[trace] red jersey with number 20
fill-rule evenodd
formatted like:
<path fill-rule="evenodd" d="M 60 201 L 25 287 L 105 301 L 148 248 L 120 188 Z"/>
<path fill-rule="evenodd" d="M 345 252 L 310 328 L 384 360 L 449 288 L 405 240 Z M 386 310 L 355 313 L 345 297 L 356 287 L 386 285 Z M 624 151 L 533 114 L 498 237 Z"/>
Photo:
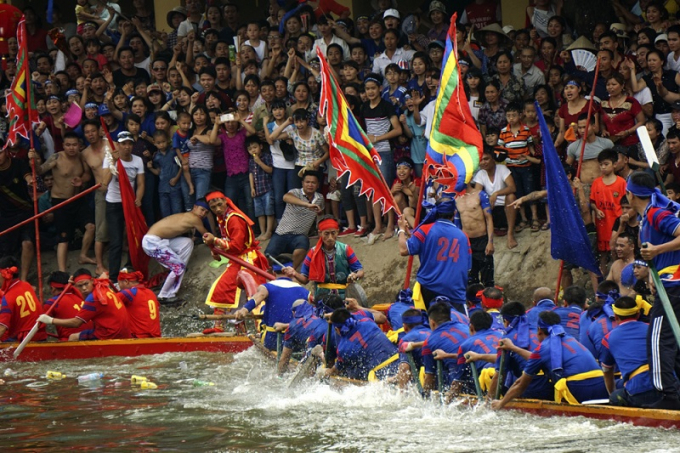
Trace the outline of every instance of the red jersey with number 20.
<path fill-rule="evenodd" d="M 440 219 L 432 223 L 418 227 L 407 241 L 409 255 L 419 255 L 420 261 L 420 267 L 417 274 L 417 281 L 424 287 L 440 295 L 447 296 L 454 302 L 464 303 L 466 299 L 466 291 L 468 279 L 468 273 L 471 266 L 471 251 L 468 237 L 449 220 Z"/>
<path fill-rule="evenodd" d="M 142 338 L 161 337 L 161 331 L 159 315 L 159 303 L 154 293 L 143 285 L 139 285 L 132 288 L 121 291 L 117 295 L 124 303 L 128 312 L 130 332 L 133 338 Z"/>
<path fill-rule="evenodd" d="M 37 318 L 43 313 L 42 308 L 34 291 L 31 285 L 21 280 L 16 279 L 10 285 L 2 298 L 0 309 L 0 324 L 7 328 L 0 341 L 5 341 L 9 339 L 14 339 L 21 341 L 33 327 L 37 321 Z M 41 341 L 46 339 L 45 327 L 41 325 L 39 330 L 31 341 Z"/>
<path fill-rule="evenodd" d="M 128 325 L 128 316 L 127 311 L 122 301 L 118 298 L 114 292 L 106 289 L 105 294 L 106 300 L 103 302 L 96 298 L 94 292 L 88 295 L 85 301 L 76 317 L 86 322 L 93 321 L 94 325 L 94 337 L 99 340 L 112 339 L 126 339 L 131 337 Z"/>

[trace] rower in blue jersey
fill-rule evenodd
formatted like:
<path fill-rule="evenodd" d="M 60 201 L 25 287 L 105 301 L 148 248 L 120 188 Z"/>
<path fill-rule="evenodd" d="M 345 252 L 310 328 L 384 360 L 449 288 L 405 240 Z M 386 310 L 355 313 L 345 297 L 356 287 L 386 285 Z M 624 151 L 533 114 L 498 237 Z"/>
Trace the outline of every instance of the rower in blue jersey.
<path fill-rule="evenodd" d="M 505 329 L 500 311 L 500 309 L 504 303 L 503 294 L 500 288 L 494 287 L 487 287 L 478 294 L 482 301 L 482 309 L 492 316 L 493 321 L 491 329 L 504 333 Z"/>
<path fill-rule="evenodd" d="M 423 366 L 422 350 L 422 346 L 417 347 L 413 347 L 413 344 L 417 344 L 424 343 L 431 333 L 431 330 L 427 324 L 427 316 L 421 311 L 414 308 L 410 308 L 403 313 L 401 321 L 405 332 L 399 341 L 398 346 L 400 355 L 399 360 L 398 383 L 400 388 L 404 388 L 414 379 L 419 379 L 420 370 Z M 412 356 L 413 364 L 409 359 L 409 354 Z M 414 378 L 414 371 L 416 374 Z"/>
<path fill-rule="evenodd" d="M 527 318 L 530 327 L 533 331 L 537 331 L 537 324 L 540 313 L 547 310 L 553 310 L 556 306 L 553 300 L 553 293 L 551 289 L 546 287 L 539 287 L 534 291 L 532 299 L 534 306 L 527 311 Z"/>
<path fill-rule="evenodd" d="M 580 339 L 580 320 L 586 300 L 586 291 L 580 286 L 573 285 L 564 289 L 562 306 L 556 307 L 553 311 L 559 315 L 561 320 L 561 324 L 567 334 Z"/>
<path fill-rule="evenodd" d="M 656 183 L 652 176 L 644 172 L 636 171 L 627 180 L 627 197 L 633 209 L 641 216 L 640 237 L 642 244 L 640 252 L 642 258 L 654 266 L 658 273 L 675 315 L 680 319 L 680 219 L 676 216 L 680 210 L 680 205 L 669 200 L 655 187 Z M 680 348 L 674 336 L 670 322 L 657 292 L 650 313 L 650 326 L 647 339 L 647 351 L 653 383 L 656 389 L 663 393 L 663 399 L 652 407 L 661 409 L 680 409 L 680 383 L 677 378 L 680 374 Z"/>
<path fill-rule="evenodd" d="M 534 377 L 540 373 L 547 375 L 554 384 L 556 402 L 566 401 L 571 404 L 578 404 L 588 400 L 602 399 L 608 396 L 603 377 L 603 373 L 598 364 L 590 352 L 574 338 L 566 334 L 560 323 L 559 315 L 551 311 L 544 311 L 539 316 L 537 336 L 541 343 L 538 348 L 531 353 L 522 375 L 513 385 L 501 400 L 493 401 L 492 408 L 497 409 L 502 408 L 512 400 L 522 395 Z"/>
<path fill-rule="evenodd" d="M 605 280 L 598 285 L 598 290 L 596 294 L 596 302 L 588 310 L 588 316 L 591 320 L 582 343 L 593 355 L 599 362 L 603 351 L 602 344 L 602 340 L 615 326 L 614 313 L 612 307 L 615 301 L 620 297 L 618 284 L 610 280 Z"/>
<path fill-rule="evenodd" d="M 615 303 L 613 307 L 618 326 L 606 335 L 602 342 L 604 351 L 601 363 L 604 370 L 605 382 L 610 393 L 610 404 L 620 406 L 645 407 L 656 403 L 664 396 L 654 386 L 652 382 L 647 359 L 646 340 L 649 325 L 638 321 L 641 313 L 641 308 L 632 297 L 621 297 Z M 615 365 L 620 370 L 623 382 L 623 387 L 617 389 L 614 380 L 614 369 Z"/>
<path fill-rule="evenodd" d="M 394 303 L 391 304 L 387 312 L 387 318 L 393 331 L 399 332 L 402 327 L 402 317 L 403 313 L 410 309 L 414 308 L 414 304 L 412 298 L 412 290 L 408 288 L 400 290 Z"/>
<path fill-rule="evenodd" d="M 461 343 L 457 352 L 457 367 L 452 376 L 453 382 L 450 393 L 454 396 L 461 393 L 475 393 L 475 388 L 471 368 L 467 359 L 469 353 L 483 354 L 495 357 L 499 341 L 504 333 L 497 330 L 492 330 L 493 318 L 488 312 L 481 311 L 471 315 L 469 329 L 470 337 Z M 493 362 L 470 360 L 475 362 L 479 375 L 479 379 L 483 389 L 489 389 L 493 375 L 494 369 Z"/>
<path fill-rule="evenodd" d="M 259 286 L 255 294 L 248 300 L 244 306 L 235 313 L 238 319 L 244 319 L 246 315 L 258 306 L 261 302 L 265 302 L 263 313 L 262 324 L 264 326 L 263 343 L 267 349 L 276 351 L 277 347 L 277 334 L 274 328 L 274 323 L 289 323 L 292 318 L 292 304 L 299 299 L 307 300 L 309 291 L 283 274 L 281 266 L 274 264 L 272 268 L 276 279 Z M 286 257 L 277 257 L 284 259 Z"/>
<path fill-rule="evenodd" d="M 326 377 L 338 374 L 352 379 L 365 380 L 383 379 L 396 374 L 398 366 L 397 361 L 399 357 L 397 347 L 391 342 L 374 322 L 362 322 L 353 317 L 349 310 L 342 308 L 334 311 L 330 319 L 334 330 L 339 337 L 337 348 L 337 359 L 334 366 L 326 370 Z"/>
<path fill-rule="evenodd" d="M 450 314 L 450 305 L 442 302 L 437 302 L 430 306 L 428 313 L 428 319 L 432 332 L 423 346 L 422 352 L 425 374 L 423 388 L 427 395 L 435 386 L 435 377 L 437 372 L 436 361 L 442 359 L 443 369 L 443 384 L 447 389 L 451 382 L 451 376 L 457 365 L 457 355 L 458 348 L 463 341 L 469 337 L 469 329 L 467 325 L 452 321 Z"/>
<path fill-rule="evenodd" d="M 308 339 L 313 336 L 322 338 L 327 329 L 327 324 L 325 320 L 315 316 L 313 306 L 306 300 L 299 299 L 293 303 L 292 308 L 293 319 L 290 323 L 285 331 L 283 342 L 283 347 L 278 365 L 278 371 L 281 376 L 287 369 L 292 353 L 304 351 L 307 347 Z"/>

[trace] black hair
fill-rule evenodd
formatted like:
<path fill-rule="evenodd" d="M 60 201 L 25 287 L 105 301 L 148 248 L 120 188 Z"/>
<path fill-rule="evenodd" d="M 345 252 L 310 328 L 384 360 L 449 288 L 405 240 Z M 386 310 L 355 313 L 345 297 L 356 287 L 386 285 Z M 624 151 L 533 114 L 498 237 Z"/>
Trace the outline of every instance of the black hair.
<path fill-rule="evenodd" d="M 576 285 L 568 286 L 564 291 L 563 296 L 563 300 L 567 302 L 568 305 L 576 305 L 582 308 L 585 306 L 586 298 L 586 294 L 585 289 L 581 287 Z"/>
<path fill-rule="evenodd" d="M 526 314 L 526 307 L 521 303 L 516 301 L 512 301 L 505 304 L 501 307 L 500 312 L 502 316 L 512 317 L 517 316 L 521 316 Z"/>
<path fill-rule="evenodd" d="M 59 271 L 54 271 L 49 275 L 47 283 L 49 284 L 54 283 L 65 285 L 68 284 L 69 279 L 69 275 L 67 272 Z"/>
<path fill-rule="evenodd" d="M 438 324 L 442 324 L 451 320 L 451 315 L 450 313 L 451 307 L 448 303 L 442 302 L 438 302 L 431 305 L 428 310 L 428 317 L 430 318 Z"/>
<path fill-rule="evenodd" d="M 603 150 L 598 154 L 597 159 L 598 163 L 602 163 L 608 160 L 612 162 L 612 163 L 616 163 L 618 159 L 618 153 L 616 150 L 609 148 L 611 149 L 607 149 Z"/>
<path fill-rule="evenodd" d="M 8 268 L 15 267 L 19 268 L 19 264 L 17 260 L 14 256 L 9 255 L 1 258 L 0 259 L 0 269 L 4 269 Z"/>
<path fill-rule="evenodd" d="M 588 120 L 588 114 L 586 113 L 582 113 L 577 117 L 577 121 L 579 121 Z M 591 115 L 590 120 L 590 124 L 595 124 L 595 119 L 596 115 Z"/>
<path fill-rule="evenodd" d="M 79 268 L 73 273 L 73 277 L 74 279 L 82 275 L 88 275 L 88 276 L 92 277 L 92 275 L 91 271 L 85 268 Z"/>
<path fill-rule="evenodd" d="M 470 325 L 472 325 L 477 332 L 489 329 L 493 323 L 493 317 L 489 313 L 479 310 L 481 311 L 476 311 L 469 317 Z"/>
<path fill-rule="evenodd" d="M 637 307 L 637 304 L 634 298 L 626 296 L 624 296 L 617 299 L 614 305 L 616 308 L 625 309 L 629 309 Z M 639 315 L 639 311 L 633 315 L 627 316 L 615 315 L 622 320 L 637 318 Z"/>
<path fill-rule="evenodd" d="M 262 142 L 257 135 L 247 136 L 244 143 L 247 150 L 251 144 L 257 144 L 261 146 L 262 148 L 263 144 Z"/>
<path fill-rule="evenodd" d="M 210 76 L 214 79 L 216 79 L 217 78 L 216 71 L 213 66 L 209 66 L 207 67 L 203 67 L 199 72 L 199 79 L 201 75 L 206 74 Z"/>
<path fill-rule="evenodd" d="M 549 326 L 561 324 L 561 319 L 559 315 L 553 311 L 544 311 L 539 314 L 539 319 Z M 547 329 L 541 328 L 538 329 L 544 332 L 543 333 L 547 335 L 549 334 Z"/>
<path fill-rule="evenodd" d="M 422 312 L 418 309 L 412 308 L 410 308 L 403 313 L 402 316 L 409 317 L 415 317 L 417 316 L 422 318 L 422 316 L 421 317 Z M 421 321 L 417 323 L 404 323 L 404 325 L 410 327 L 408 328 L 412 328 L 422 324 L 422 319 L 421 320 Z"/>
<path fill-rule="evenodd" d="M 69 131 L 63 134 L 63 141 L 70 138 L 72 139 L 75 138 L 76 140 L 80 140 L 80 137 L 76 133 L 72 131 Z"/>
<path fill-rule="evenodd" d="M 619 291 L 619 287 L 617 283 L 615 281 L 611 280 L 604 280 L 599 284 L 597 288 L 597 292 L 606 294 L 610 292 L 611 291 Z"/>
<path fill-rule="evenodd" d="M 506 106 L 505 111 L 506 113 L 511 112 L 513 112 L 521 114 L 523 110 L 523 106 L 518 102 L 511 102 Z"/>
<path fill-rule="evenodd" d="M 351 313 L 345 308 L 339 308 L 335 310 L 334 310 L 332 314 L 330 319 L 332 323 L 337 324 L 341 324 L 348 320 L 351 316 Z"/>
<path fill-rule="evenodd" d="M 666 139 L 680 139 L 680 130 L 674 127 L 670 128 L 668 132 L 667 131 Z"/>
<path fill-rule="evenodd" d="M 634 184 L 643 187 L 654 190 L 655 186 L 655 181 L 653 176 L 646 172 L 642 171 L 634 171 L 629 177 L 629 181 Z M 649 197 L 637 197 L 643 199 L 649 199 Z"/>
<path fill-rule="evenodd" d="M 477 293 L 484 290 L 484 286 L 480 283 L 474 283 L 469 285 L 468 284 L 466 291 L 466 300 L 468 301 L 472 301 L 477 299 Z"/>
<path fill-rule="evenodd" d="M 299 120 L 309 120 L 310 116 L 310 115 L 307 109 L 302 108 L 298 108 L 293 112 L 292 117 L 294 121 Z"/>

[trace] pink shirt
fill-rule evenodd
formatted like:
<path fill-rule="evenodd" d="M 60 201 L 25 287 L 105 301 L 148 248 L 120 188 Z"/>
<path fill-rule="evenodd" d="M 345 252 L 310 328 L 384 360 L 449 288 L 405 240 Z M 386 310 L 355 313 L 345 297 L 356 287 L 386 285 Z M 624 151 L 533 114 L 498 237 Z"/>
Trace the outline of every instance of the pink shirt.
<path fill-rule="evenodd" d="M 248 173 L 249 169 L 249 157 L 245 145 L 246 132 L 245 128 L 241 128 L 233 137 L 229 137 L 224 129 L 220 134 L 219 137 L 222 144 L 222 148 L 226 169 L 227 176 L 232 176 L 244 173 Z"/>

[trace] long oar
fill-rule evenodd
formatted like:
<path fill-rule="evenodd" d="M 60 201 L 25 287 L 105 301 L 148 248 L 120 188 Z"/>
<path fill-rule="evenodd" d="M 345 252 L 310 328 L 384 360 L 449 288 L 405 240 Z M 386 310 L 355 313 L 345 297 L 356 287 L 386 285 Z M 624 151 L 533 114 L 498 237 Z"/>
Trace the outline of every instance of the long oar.
<path fill-rule="evenodd" d="M 475 386 L 476 392 L 478 399 L 479 402 L 482 402 L 483 398 L 483 394 L 479 380 L 479 376 L 476 364 L 474 361 L 469 362 L 469 363 L 472 374 L 472 376 Z M 466 359 L 468 358 L 466 355 Z"/>
<path fill-rule="evenodd" d="M 275 280 L 275 276 L 239 258 L 238 257 L 228 253 L 221 249 L 214 247 L 210 247 L 212 253 L 220 255 L 249 270 L 268 280 Z"/>
<path fill-rule="evenodd" d="M 32 339 L 37 332 L 40 326 L 40 321 L 36 321 L 36 323 L 13 353 L 14 360 L 21 354 L 21 353 L 25 347 Z M 58 304 L 62 298 L 66 293 L 73 285 L 69 282 L 52 305 L 48 309 L 44 314 L 49 315 L 52 311 Z"/>
<path fill-rule="evenodd" d="M 330 367 L 329 366 L 328 352 L 330 340 L 330 338 L 332 334 L 332 330 L 333 328 L 329 318 L 328 323 L 326 338 L 326 341 L 324 347 L 324 356 L 326 368 Z"/>
<path fill-rule="evenodd" d="M 217 314 L 219 315 L 211 314 L 205 314 L 202 313 L 198 314 L 192 314 L 187 316 L 193 319 L 202 320 L 233 320 L 237 319 L 236 314 Z M 258 319 L 262 319 L 263 315 L 261 314 L 249 314 L 244 318 Z"/>
<path fill-rule="evenodd" d="M 410 352 L 406 352 L 407 359 L 411 370 L 412 378 L 416 385 L 418 390 L 422 394 L 425 392 L 421 384 L 419 376 L 419 371 L 416 366 L 412 351 L 408 351 Z"/>
<path fill-rule="evenodd" d="M 652 260 L 646 262 L 649 266 L 656 289 L 658 295 L 678 345 L 680 345 L 680 327 L 677 318 L 662 282 Z M 647 243 L 641 245 L 644 249 L 647 245 Z"/>
<path fill-rule="evenodd" d="M 277 334 L 277 363 L 279 362 L 281 357 L 283 345 L 283 332 L 278 331 Z"/>
<path fill-rule="evenodd" d="M 506 364 L 506 360 L 507 350 L 502 350 L 498 374 L 497 385 L 495 391 L 495 399 L 500 399 L 503 382 L 505 380 Z"/>
<path fill-rule="evenodd" d="M 443 360 L 437 360 L 436 370 L 437 376 L 437 383 L 440 397 L 440 401 L 443 405 L 445 397 L 444 387 L 443 366 Z"/>
<path fill-rule="evenodd" d="M 321 345 L 316 345 L 308 354 L 305 360 L 300 364 L 299 369 L 297 373 L 289 384 L 288 388 L 293 388 L 298 386 L 302 382 L 304 378 L 310 376 L 311 368 L 317 363 L 317 356 L 321 354 L 322 349 Z"/>

